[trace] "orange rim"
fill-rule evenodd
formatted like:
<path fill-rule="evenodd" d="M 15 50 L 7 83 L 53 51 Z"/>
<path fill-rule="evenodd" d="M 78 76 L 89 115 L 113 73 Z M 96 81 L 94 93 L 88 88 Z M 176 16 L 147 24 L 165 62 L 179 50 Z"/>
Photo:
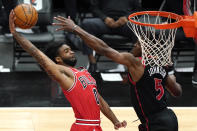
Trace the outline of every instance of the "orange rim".
<path fill-rule="evenodd" d="M 184 18 L 181 22 L 183 29 L 185 33 L 186 37 L 194 37 L 192 38 L 197 39 L 197 12 L 194 12 L 193 16 L 183 16 Z"/>
<path fill-rule="evenodd" d="M 149 26 L 153 27 L 157 29 L 172 29 L 177 28 L 181 26 L 182 26 L 180 21 L 184 18 L 183 17 L 177 14 L 169 12 L 161 11 L 143 11 L 141 12 L 137 12 L 130 15 L 129 15 L 128 19 L 129 17 L 129 21 L 135 24 L 145 26 Z M 177 20 L 176 22 L 172 23 L 156 24 L 143 23 L 132 20 L 133 17 L 142 15 L 146 14 L 153 16 L 160 16 L 168 18 L 170 16 L 171 19 Z"/>

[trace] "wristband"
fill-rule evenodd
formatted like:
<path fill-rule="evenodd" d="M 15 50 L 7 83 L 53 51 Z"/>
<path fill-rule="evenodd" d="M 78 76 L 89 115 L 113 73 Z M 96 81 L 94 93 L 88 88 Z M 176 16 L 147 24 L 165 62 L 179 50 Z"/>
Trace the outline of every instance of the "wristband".
<path fill-rule="evenodd" d="M 78 25 L 74 25 L 72 29 L 72 32 L 74 32 L 77 26 Z"/>

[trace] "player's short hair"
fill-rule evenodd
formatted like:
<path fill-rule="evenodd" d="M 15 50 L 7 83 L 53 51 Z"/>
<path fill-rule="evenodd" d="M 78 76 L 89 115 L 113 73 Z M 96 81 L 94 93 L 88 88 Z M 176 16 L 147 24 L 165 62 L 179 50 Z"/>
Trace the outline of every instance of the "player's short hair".
<path fill-rule="evenodd" d="M 59 54 L 58 50 L 59 50 L 60 47 L 62 47 L 62 45 L 68 45 L 65 43 L 54 43 L 47 45 L 47 46 L 44 52 L 50 59 L 56 63 L 57 63 L 55 59 Z"/>

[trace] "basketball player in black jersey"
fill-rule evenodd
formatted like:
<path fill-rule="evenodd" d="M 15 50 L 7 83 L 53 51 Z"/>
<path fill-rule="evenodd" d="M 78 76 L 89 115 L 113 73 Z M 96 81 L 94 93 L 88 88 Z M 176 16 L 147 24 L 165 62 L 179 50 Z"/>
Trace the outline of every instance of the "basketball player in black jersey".
<path fill-rule="evenodd" d="M 174 75 L 168 75 L 166 69 L 162 67 L 156 67 L 144 66 L 139 58 L 141 55 L 141 48 L 139 43 L 137 42 L 133 48 L 132 53 L 126 52 L 121 53 L 115 50 L 110 47 L 103 41 L 88 33 L 75 24 L 70 18 L 65 18 L 60 16 L 53 18 L 59 22 L 52 24 L 61 27 L 56 30 L 64 30 L 75 33 L 80 36 L 87 45 L 93 49 L 98 53 L 104 55 L 109 58 L 116 62 L 127 66 L 129 73 L 129 79 L 132 86 L 131 88 L 132 92 L 131 91 L 132 97 L 132 102 L 137 115 L 142 123 L 138 126 L 140 131 L 178 131 L 178 123 L 177 118 L 175 114 L 172 110 L 167 108 L 166 98 L 166 94 L 167 90 L 174 96 L 181 96 L 182 92 L 181 86 L 177 83 Z"/>

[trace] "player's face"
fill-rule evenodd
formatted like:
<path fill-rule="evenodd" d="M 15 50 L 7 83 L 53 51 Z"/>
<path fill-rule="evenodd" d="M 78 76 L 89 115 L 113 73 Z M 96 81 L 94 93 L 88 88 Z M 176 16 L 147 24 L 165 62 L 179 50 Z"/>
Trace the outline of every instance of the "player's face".
<path fill-rule="evenodd" d="M 136 42 L 134 45 L 133 50 L 132 48 L 131 52 L 135 57 L 141 57 L 142 54 L 140 42 Z"/>
<path fill-rule="evenodd" d="M 72 51 L 70 47 L 67 45 L 66 44 L 62 45 L 59 49 L 59 59 L 61 59 L 57 62 L 63 65 L 65 65 L 65 64 L 73 67 L 74 66 L 76 65 L 77 59 L 76 59 L 74 51 Z"/>

